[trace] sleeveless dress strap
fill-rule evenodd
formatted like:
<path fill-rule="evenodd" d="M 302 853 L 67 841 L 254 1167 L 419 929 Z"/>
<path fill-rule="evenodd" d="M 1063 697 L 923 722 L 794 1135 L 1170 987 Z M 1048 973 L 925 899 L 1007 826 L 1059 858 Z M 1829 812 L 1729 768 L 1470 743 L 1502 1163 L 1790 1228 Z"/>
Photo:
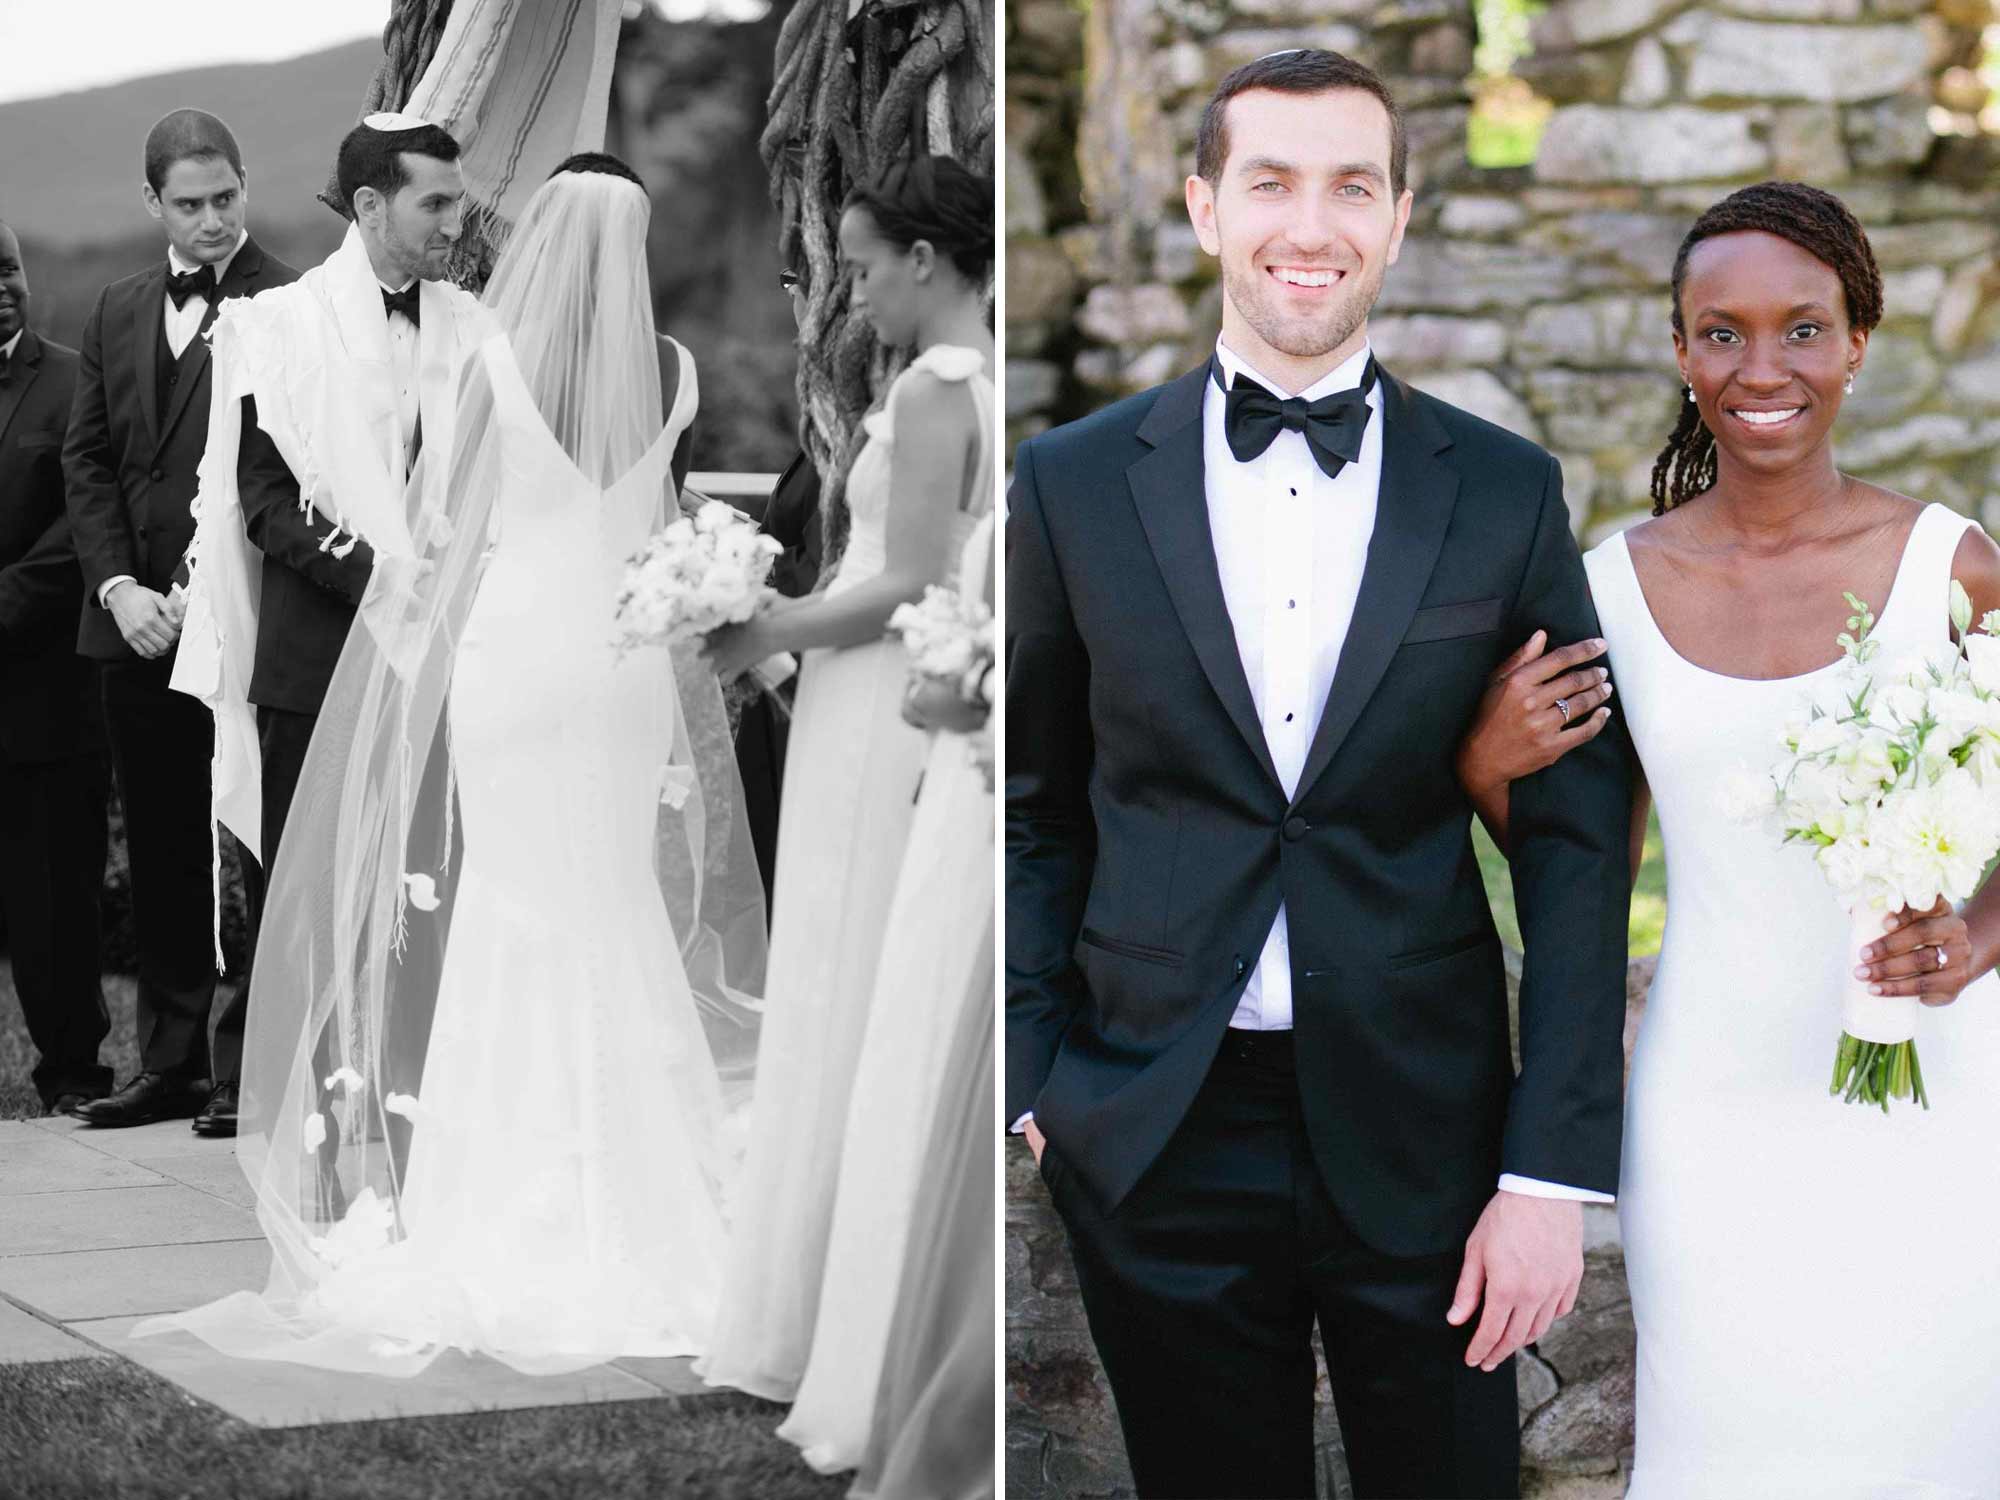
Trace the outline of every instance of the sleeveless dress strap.
<path fill-rule="evenodd" d="M 1923 598 L 1948 600 L 1955 554 L 1966 532 L 1978 523 L 1941 503 L 1931 502 L 1920 514 L 1907 546 L 1903 569 L 1909 571 Z"/>

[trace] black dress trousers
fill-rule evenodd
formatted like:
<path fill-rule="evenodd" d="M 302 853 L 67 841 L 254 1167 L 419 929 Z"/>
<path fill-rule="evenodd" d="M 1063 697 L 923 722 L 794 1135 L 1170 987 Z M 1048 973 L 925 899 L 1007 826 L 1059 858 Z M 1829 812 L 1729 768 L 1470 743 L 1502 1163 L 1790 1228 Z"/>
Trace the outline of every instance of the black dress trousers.
<path fill-rule="evenodd" d="M 142 1069 L 186 1081 L 210 1077 L 209 1020 L 217 979 L 214 951 L 211 804 L 212 716 L 204 702 L 170 689 L 173 655 L 162 658 L 104 662 L 101 669 L 104 716 L 125 823 L 138 963 L 137 1027 Z"/>
<path fill-rule="evenodd" d="M 102 752 L 0 766 L 0 909 L 4 909 L 14 984 L 38 1059 L 31 1078 L 45 1107 L 67 1092 L 98 1098 L 111 1091 L 112 1071 L 98 1060 L 99 1048 L 110 1028 L 100 977 L 100 897 L 106 857 L 106 806 L 110 773 Z"/>
<path fill-rule="evenodd" d="M 1184 1121 L 1163 1153 L 1113 1214 L 1102 1214 L 1066 1176 L 1060 1141 L 1049 1143 L 1042 1172 L 1065 1224 L 1091 1329 L 1114 1394 L 1138 1492 L 1143 1497 L 1312 1497 L 1314 1493 L 1312 1328 L 1318 1321 L 1356 1496 L 1503 1500 L 1518 1494 L 1518 1421 L 1513 1361 L 1488 1375 L 1463 1363 L 1472 1328 L 1446 1324 L 1463 1254 L 1400 1258 L 1370 1248 L 1343 1223 L 1319 1177 L 1304 1130 L 1290 1033 L 1231 1030 Z"/>

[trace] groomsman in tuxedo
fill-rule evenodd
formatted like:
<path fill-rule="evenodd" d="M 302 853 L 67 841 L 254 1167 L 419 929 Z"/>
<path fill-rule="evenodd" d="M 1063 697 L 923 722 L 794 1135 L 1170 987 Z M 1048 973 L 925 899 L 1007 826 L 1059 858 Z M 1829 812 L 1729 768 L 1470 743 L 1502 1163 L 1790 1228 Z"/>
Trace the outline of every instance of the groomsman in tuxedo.
<path fill-rule="evenodd" d="M 1186 204 L 1201 245 L 1221 261 L 1225 317 L 1215 355 L 1173 381 L 1022 444 L 1013 482 L 1008 559 L 1008 1120 L 1026 1132 L 1066 1234 L 1141 1496 L 1313 1496 L 1313 1328 L 1322 1336 L 1356 1496 L 1493 1499 L 1518 1493 L 1518 1416 L 1512 1355 L 1572 1307 L 1581 1275 L 1582 1200 L 1610 1201 L 1620 1158 L 1630 785 L 1620 742 L 1604 734 L 1511 786 L 1510 863 L 1526 949 L 1515 1072 L 1502 955 L 1470 842 L 1471 806 L 1455 775 L 1455 752 L 1507 647 L 1541 628 L 1567 642 L 1598 630 L 1554 459 L 1529 442 L 1406 385 L 1374 362 L 1366 322 L 1408 226 L 1407 139 L 1395 102 L 1374 72 L 1332 52 L 1298 50 L 1254 60 L 1224 79 L 1203 114 Z"/>
<path fill-rule="evenodd" d="M 100 664 L 104 718 L 125 819 L 139 957 L 138 1025 L 142 1071 L 114 1094 L 76 1111 L 91 1126 L 126 1126 L 190 1115 L 201 1132 L 233 1130 L 233 1098 L 211 1082 L 234 1074 L 244 1025 L 243 990 L 218 1022 L 213 1063 L 208 1032 L 215 986 L 209 799 L 212 729 L 203 705 L 168 689 L 184 607 L 182 560 L 194 531 L 190 510 L 209 423 L 209 329 L 222 303 L 292 281 L 297 273 L 261 249 L 245 228 L 247 179 L 237 141 L 220 119 L 196 109 L 180 109 L 156 122 L 145 142 L 143 201 L 167 234 L 167 258 L 103 290 L 84 328 L 72 415 L 63 457 L 69 513 L 87 592 L 77 649 Z"/>
<path fill-rule="evenodd" d="M 46 1110 L 64 1114 L 107 1093 L 113 1080 L 97 1054 L 110 1026 L 100 984 L 99 900 L 105 859 L 108 783 L 94 665 L 75 651 L 76 620 L 85 594 L 65 505 L 61 460 L 76 374 L 77 351 L 41 339 L 28 327 L 29 285 L 18 240 L 10 226 L 0 222 L 0 894 L 13 980 L 38 1057 L 32 1078 Z"/>
<path fill-rule="evenodd" d="M 768 916 L 772 905 L 781 798 L 789 722 L 786 713 L 795 690 L 795 680 L 777 688 L 783 706 L 768 692 L 761 692 L 745 708 L 739 722 L 736 749 L 752 843 L 764 885 Z M 763 531 L 780 542 L 785 551 L 774 561 L 769 582 L 780 595 L 792 598 L 808 596 L 815 587 L 823 555 L 819 475 L 803 448 L 784 470 L 765 506 L 761 521 Z M 795 323 L 803 320 L 807 300 L 799 271 L 786 269 L 779 280 L 792 303 Z"/>

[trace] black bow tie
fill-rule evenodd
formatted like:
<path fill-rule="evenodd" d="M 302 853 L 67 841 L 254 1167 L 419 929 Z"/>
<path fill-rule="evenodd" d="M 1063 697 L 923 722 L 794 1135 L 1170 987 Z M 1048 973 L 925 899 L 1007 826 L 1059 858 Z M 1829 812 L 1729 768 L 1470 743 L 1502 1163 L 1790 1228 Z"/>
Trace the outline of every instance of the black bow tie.
<path fill-rule="evenodd" d="M 385 312 L 390 315 L 401 313 L 414 326 L 420 326 L 419 282 L 414 281 L 399 292 L 382 291 L 382 295 Z"/>
<path fill-rule="evenodd" d="M 1231 451 L 1238 462 L 1249 462 L 1263 453 L 1283 428 L 1302 433 L 1317 464 L 1328 477 L 1336 477 L 1347 464 L 1358 460 L 1370 412 L 1366 398 L 1376 379 L 1377 366 L 1371 355 L 1358 386 L 1310 402 L 1298 397 L 1282 398 L 1239 373 L 1225 389 L 1225 433 Z M 1219 360 L 1212 367 L 1218 387 L 1223 383 Z"/>
<path fill-rule="evenodd" d="M 217 277 L 213 265 L 204 264 L 192 272 L 182 273 L 169 271 L 166 280 L 166 291 L 177 309 L 183 306 L 190 296 L 198 296 L 209 302 L 213 302 L 217 284 Z"/>

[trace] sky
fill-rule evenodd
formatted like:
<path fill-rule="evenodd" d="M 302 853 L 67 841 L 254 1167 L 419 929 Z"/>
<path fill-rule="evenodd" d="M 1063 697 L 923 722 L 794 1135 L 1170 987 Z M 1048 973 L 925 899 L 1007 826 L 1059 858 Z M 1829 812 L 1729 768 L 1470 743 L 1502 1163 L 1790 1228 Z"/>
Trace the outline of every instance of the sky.
<path fill-rule="evenodd" d="M 0 5 L 0 57 L 8 61 L 0 73 L 0 102 L 64 93 L 185 68 L 232 62 L 267 61 L 296 56 L 381 33 L 391 11 L 391 0 L 202 0 L 173 18 L 158 0 L 69 0 L 68 4 L 12 0 Z"/>
<path fill-rule="evenodd" d="M 191 67 L 289 58 L 381 33 L 392 10 L 391 0 L 202 0 L 173 17 L 160 0 L 73 0 L 50 4 L 40 0 L 4 0 L 0 13 L 0 102 L 53 95 Z M 768 0 L 652 0 L 669 20 L 689 20 L 705 14 L 724 20 L 753 20 L 768 8 Z M 199 17 L 199 24 L 184 24 L 184 17 Z"/>

